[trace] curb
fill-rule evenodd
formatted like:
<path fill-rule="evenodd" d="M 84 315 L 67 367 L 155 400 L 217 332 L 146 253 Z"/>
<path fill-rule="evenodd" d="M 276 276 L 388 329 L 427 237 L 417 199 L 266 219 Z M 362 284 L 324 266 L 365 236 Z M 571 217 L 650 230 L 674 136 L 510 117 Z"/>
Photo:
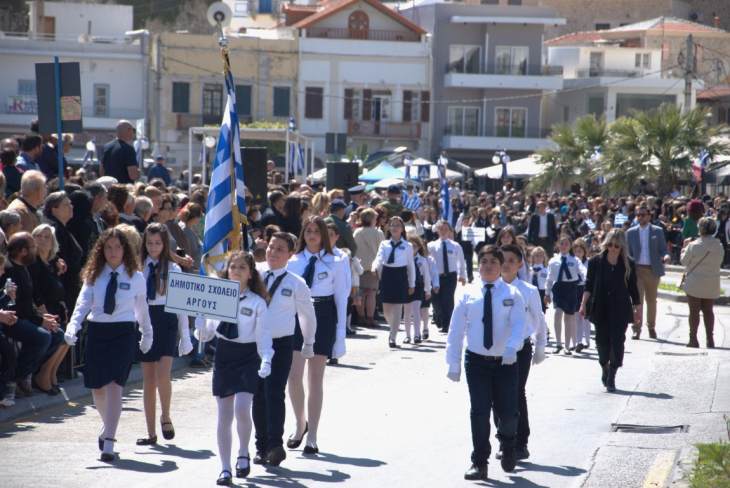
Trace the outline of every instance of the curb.
<path fill-rule="evenodd" d="M 666 486 L 672 488 L 689 488 L 691 475 L 698 458 L 698 450 L 693 446 L 688 446 L 681 449 L 675 464 L 674 469 Z"/>
<path fill-rule="evenodd" d="M 8 408 L 0 408 L 0 424 L 18 420 L 31 420 L 35 416 L 40 414 L 46 409 L 62 405 L 74 406 L 75 400 L 91 396 L 91 391 L 84 386 L 82 376 L 61 382 L 61 394 L 52 396 L 34 390 L 33 397 L 17 398 L 15 406 Z M 142 372 L 139 363 L 133 365 L 125 388 L 142 382 Z M 172 366 L 172 372 L 188 368 L 189 357 L 175 357 Z"/>

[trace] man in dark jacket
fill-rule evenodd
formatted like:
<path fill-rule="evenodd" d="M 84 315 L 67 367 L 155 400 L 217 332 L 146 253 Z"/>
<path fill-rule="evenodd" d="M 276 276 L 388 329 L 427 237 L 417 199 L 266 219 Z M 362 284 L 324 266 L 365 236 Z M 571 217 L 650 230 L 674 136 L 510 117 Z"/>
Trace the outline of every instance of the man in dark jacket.
<path fill-rule="evenodd" d="M 533 214 L 530 220 L 528 231 L 528 243 L 535 246 L 540 246 L 544 248 L 549 258 L 552 257 L 557 236 L 557 228 L 554 215 L 547 212 L 547 207 L 546 202 L 541 200 L 537 204 L 537 213 Z"/>
<path fill-rule="evenodd" d="M 261 226 L 264 227 L 268 225 L 276 225 L 282 228 L 285 218 L 283 212 L 285 202 L 285 198 L 283 193 L 279 191 L 272 191 L 269 197 L 270 206 L 262 213 L 261 222 Z"/>
<path fill-rule="evenodd" d="M 351 252 L 352 256 L 356 255 L 357 246 L 354 239 L 352 230 L 348 223 L 344 221 L 345 215 L 345 211 L 347 206 L 343 200 L 339 199 L 334 199 L 330 205 L 330 214 L 326 219 L 326 221 L 334 223 L 337 227 L 340 238 L 338 240 L 335 244 L 338 248 L 348 248 Z"/>

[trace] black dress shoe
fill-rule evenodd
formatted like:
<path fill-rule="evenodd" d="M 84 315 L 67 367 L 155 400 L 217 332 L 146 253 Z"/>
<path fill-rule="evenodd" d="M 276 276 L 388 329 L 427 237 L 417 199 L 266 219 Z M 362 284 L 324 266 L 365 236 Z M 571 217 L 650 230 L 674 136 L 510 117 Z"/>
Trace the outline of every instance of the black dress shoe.
<path fill-rule="evenodd" d="M 318 454 L 319 450 L 317 446 L 312 446 L 306 445 L 303 450 L 303 454 L 307 455 L 311 455 Z"/>
<path fill-rule="evenodd" d="M 286 459 L 286 453 L 282 446 L 278 446 L 271 449 L 268 453 L 266 457 L 266 464 L 273 466 L 279 466 L 282 461 Z"/>
<path fill-rule="evenodd" d="M 161 422 L 161 429 L 164 439 L 169 440 L 173 439 L 175 436 L 175 431 L 173 425 L 171 421 L 166 421 L 168 422 Z M 169 428 L 165 430 L 165 426 L 169 426 Z"/>
<path fill-rule="evenodd" d="M 224 486 L 230 486 L 232 483 L 232 474 L 231 472 L 227 470 L 223 470 L 220 474 L 216 482 L 217 485 Z"/>
<path fill-rule="evenodd" d="M 528 459 L 530 455 L 529 451 L 526 446 L 522 446 L 524 447 L 519 447 L 515 448 L 515 459 L 518 461 Z"/>
<path fill-rule="evenodd" d="M 634 330 L 632 336 L 632 340 L 639 340 L 640 338 L 641 331 L 639 330 Z"/>
<path fill-rule="evenodd" d="M 488 478 L 488 469 L 487 464 L 479 467 L 473 464 L 472 464 L 470 468 L 465 472 L 464 477 L 465 480 L 482 480 L 486 481 Z"/>
<path fill-rule="evenodd" d="M 395 341 L 389 341 L 389 347 L 392 349 L 398 348 L 398 347 Z"/>
<path fill-rule="evenodd" d="M 422 336 L 423 341 L 425 341 L 429 339 L 429 334 L 428 330 L 424 330 Z"/>
<path fill-rule="evenodd" d="M 240 468 L 237 461 L 236 465 L 236 477 L 239 478 L 246 478 L 250 473 L 251 468 L 250 467 L 250 460 L 249 456 L 239 456 L 236 460 L 244 459 L 248 461 L 245 468 Z"/>
<path fill-rule="evenodd" d="M 262 452 L 256 452 L 256 453 L 253 459 L 253 464 L 262 465 L 266 465 L 267 463 L 266 454 Z"/>
<path fill-rule="evenodd" d="M 339 363 L 337 358 L 330 358 L 327 363 L 329 365 L 338 365 Z"/>
<path fill-rule="evenodd" d="M 157 444 L 157 435 L 153 435 L 146 438 L 141 438 L 136 440 L 136 445 L 140 446 L 155 445 Z"/>
<path fill-rule="evenodd" d="M 652 328 L 648 328 L 649 337 L 652 339 L 657 339 L 657 335 L 656 330 L 654 327 L 650 327 Z"/>
<path fill-rule="evenodd" d="M 408 337 L 406 337 L 403 341 L 404 344 L 409 344 L 411 343 L 411 339 Z"/>
<path fill-rule="evenodd" d="M 301 437 L 298 439 L 291 437 L 287 440 L 287 447 L 290 449 L 295 449 L 299 447 L 304 437 L 304 436 L 308 431 L 308 421 L 305 425 L 305 428 L 303 432 Z"/>
<path fill-rule="evenodd" d="M 500 460 L 502 469 L 507 473 L 513 472 L 516 465 L 515 450 L 513 449 L 511 450 L 503 451 L 502 456 Z"/>
<path fill-rule="evenodd" d="M 574 350 L 575 350 L 576 353 L 579 353 L 586 347 L 581 343 L 577 345 Z"/>
<path fill-rule="evenodd" d="M 99 437 L 98 438 L 98 447 L 99 451 L 103 451 L 103 445 L 104 441 L 103 438 Z"/>
<path fill-rule="evenodd" d="M 110 453 L 102 452 L 100 456 L 100 460 L 103 462 L 111 462 L 115 460 L 115 455 L 114 453 Z"/>

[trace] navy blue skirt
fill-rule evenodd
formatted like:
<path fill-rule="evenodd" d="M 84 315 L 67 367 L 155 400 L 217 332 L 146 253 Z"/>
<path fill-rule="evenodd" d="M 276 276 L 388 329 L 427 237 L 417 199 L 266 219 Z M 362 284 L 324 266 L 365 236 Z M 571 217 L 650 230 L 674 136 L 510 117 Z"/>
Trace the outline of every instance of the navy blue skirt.
<path fill-rule="evenodd" d="M 217 341 L 214 363 L 212 386 L 213 395 L 221 398 L 243 392 L 255 394 L 258 386 L 258 370 L 260 366 L 260 359 L 255 342 L 249 343 L 240 343 L 220 338 Z"/>
<path fill-rule="evenodd" d="M 408 294 L 408 282 L 407 269 L 405 266 L 399 267 L 391 267 L 383 266 L 380 281 L 380 286 L 379 290 L 381 302 L 389 304 L 402 304 L 409 303 L 411 299 Z"/>
<path fill-rule="evenodd" d="M 314 350 L 314 354 L 330 357 L 336 339 L 337 313 L 336 305 L 333 296 L 327 297 L 313 297 L 313 302 L 317 324 L 315 336 Z M 303 336 L 300 327 L 298 317 L 296 317 L 294 339 L 294 351 L 301 351 L 303 344 Z"/>
<path fill-rule="evenodd" d="M 85 387 L 95 389 L 100 388 L 114 381 L 121 386 L 125 386 L 137 350 L 138 350 L 135 322 L 93 322 L 89 321 L 87 331 L 87 341 L 85 351 L 85 363 L 83 372 Z"/>
<path fill-rule="evenodd" d="M 561 281 L 554 284 L 552 288 L 553 302 L 555 307 L 559 308 L 568 314 L 573 314 L 578 311 L 579 307 L 578 295 L 577 291 L 578 285 L 578 281 L 568 282 Z"/>
<path fill-rule="evenodd" d="M 139 358 L 140 362 L 154 362 L 158 361 L 164 356 L 174 357 L 177 349 L 178 335 L 178 322 L 177 315 L 164 311 L 164 305 L 152 305 L 148 307 L 153 331 L 153 341 L 151 349 L 145 354 L 140 351 Z"/>

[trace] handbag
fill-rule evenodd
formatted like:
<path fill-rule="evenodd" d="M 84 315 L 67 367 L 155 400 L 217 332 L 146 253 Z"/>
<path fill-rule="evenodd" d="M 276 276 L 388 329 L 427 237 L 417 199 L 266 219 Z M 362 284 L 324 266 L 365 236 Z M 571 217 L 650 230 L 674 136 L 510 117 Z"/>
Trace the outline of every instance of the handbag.
<path fill-rule="evenodd" d="M 594 312 L 595 306 L 595 301 L 597 296 L 598 290 L 598 285 L 601 279 L 601 273 L 603 266 L 602 259 L 598 259 L 600 260 L 595 261 L 598 265 L 597 273 L 594 279 L 593 285 L 590 296 L 586 304 L 585 317 L 590 318 Z"/>
<path fill-rule="evenodd" d="M 686 284 L 686 279 L 687 275 L 695 270 L 699 264 L 701 264 L 704 259 L 709 255 L 710 251 L 707 251 L 705 255 L 687 272 L 682 273 L 681 279 L 678 287 L 686 292 L 685 288 Z"/>

